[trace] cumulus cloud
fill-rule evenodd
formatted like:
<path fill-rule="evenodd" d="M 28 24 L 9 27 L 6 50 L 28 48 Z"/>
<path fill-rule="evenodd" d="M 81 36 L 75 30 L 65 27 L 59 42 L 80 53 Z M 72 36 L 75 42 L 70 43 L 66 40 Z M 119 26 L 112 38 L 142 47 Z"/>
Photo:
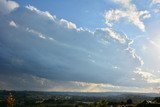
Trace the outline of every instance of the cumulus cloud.
<path fill-rule="evenodd" d="M 114 0 L 112 1 L 123 6 L 121 7 L 124 9 L 118 9 L 110 10 L 106 12 L 105 11 L 105 16 L 106 24 L 110 26 L 112 26 L 112 22 L 114 22 L 118 21 L 122 18 L 126 18 L 129 22 L 133 24 L 143 31 L 145 31 L 145 26 L 143 20 L 151 17 L 151 16 L 148 11 L 144 10 L 146 11 L 138 11 L 135 5 L 131 3 L 131 0 Z"/>
<path fill-rule="evenodd" d="M 96 85 L 99 84 L 110 84 L 105 86 L 106 87 L 110 87 L 110 85 L 126 87 L 131 86 L 135 86 L 136 82 L 131 84 L 128 80 L 131 80 L 131 76 L 136 68 L 141 66 L 142 61 L 136 54 L 130 46 L 132 41 L 128 39 L 125 35 L 117 32 L 110 28 L 106 28 L 98 29 L 92 33 L 90 31 L 77 28 L 75 24 L 65 20 L 59 19 L 52 15 L 48 12 L 44 12 L 39 10 L 32 6 L 27 6 L 24 8 L 19 8 L 11 14 L 4 16 L 3 20 L 0 20 L 1 24 L 0 25 L 1 29 L 0 30 L 2 36 L 0 36 L 0 49 L 4 51 L 0 51 L 0 63 L 2 63 L 0 66 L 1 70 L 0 74 L 4 75 L 13 74 L 21 74 L 22 72 L 28 75 L 32 75 L 31 80 L 38 81 L 32 84 L 41 84 L 40 89 L 48 90 L 57 90 L 52 87 L 46 88 L 42 85 L 47 81 L 62 81 L 72 85 L 71 86 L 79 87 L 77 86 L 79 85 L 84 88 L 82 91 L 86 90 L 91 91 L 98 91 L 96 90 L 106 91 L 113 90 L 108 88 L 104 89 L 100 89 L 94 90 L 94 88 L 98 86 L 103 87 L 103 85 Z M 33 85 L 29 85 L 25 79 L 23 85 L 19 85 L 13 84 L 13 82 L 18 83 L 14 80 L 10 85 L 5 87 L 11 88 L 15 85 L 23 89 L 24 84 L 28 84 L 29 89 L 33 87 Z M 19 24 L 17 29 L 12 29 L 6 20 L 15 20 L 13 21 Z M 10 83 L 8 82 L 4 82 L 1 77 L 1 83 Z M 52 86 L 57 86 L 55 82 Z M 74 81 L 74 86 L 73 83 L 68 81 Z M 22 61 L 22 63 L 18 63 L 18 61 Z M 37 78 L 45 78 L 40 80 Z M 7 81 L 12 81 L 12 77 L 11 79 Z M 64 91 L 65 87 L 61 89 Z M 75 90 L 75 91 L 79 89 L 77 87 Z M 87 89 L 82 86 L 88 87 Z M 17 63 L 13 63 L 14 60 Z M 61 84 L 62 87 L 65 84 Z M 60 88 L 56 89 L 60 91 Z M 68 90 L 72 90 L 69 87 Z M 114 67 L 119 67 L 118 68 L 112 68 Z"/>
<path fill-rule="evenodd" d="M 14 1 L 8 0 L 0 0 L 0 14 L 7 14 L 12 11 L 19 7 L 19 4 Z"/>
<path fill-rule="evenodd" d="M 47 11 L 44 12 L 39 10 L 36 8 L 30 5 L 24 7 L 28 8 L 27 9 L 37 13 L 40 15 L 48 18 L 55 21 L 56 17 L 57 16 L 52 15 Z M 60 20 L 56 22 L 63 26 L 69 29 L 74 29 L 81 30 L 79 29 L 81 28 L 77 29 L 77 28 L 75 24 L 64 19 L 60 19 Z"/>
<path fill-rule="evenodd" d="M 77 28 L 75 24 L 64 19 L 61 19 L 60 22 L 61 25 L 66 27 L 70 29 L 76 29 Z"/>

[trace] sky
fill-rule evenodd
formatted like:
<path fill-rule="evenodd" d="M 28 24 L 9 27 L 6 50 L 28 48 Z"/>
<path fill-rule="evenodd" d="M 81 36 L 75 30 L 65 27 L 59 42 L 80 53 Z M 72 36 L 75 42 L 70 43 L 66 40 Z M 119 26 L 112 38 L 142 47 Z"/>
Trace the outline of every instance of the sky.
<path fill-rule="evenodd" d="M 0 0 L 0 90 L 23 90 L 46 91 L 77 92 L 129 92 L 152 93 L 160 93 L 160 37 L 160 0 L 79 0 L 48 0 L 45 2 L 42 0 L 13 0 L 15 1 L 7 0 Z"/>

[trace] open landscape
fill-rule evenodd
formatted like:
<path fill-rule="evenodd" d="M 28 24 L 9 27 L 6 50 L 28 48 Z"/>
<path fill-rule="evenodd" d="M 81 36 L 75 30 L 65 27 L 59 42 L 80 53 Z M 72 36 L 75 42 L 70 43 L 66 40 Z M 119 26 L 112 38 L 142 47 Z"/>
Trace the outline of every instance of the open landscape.
<path fill-rule="evenodd" d="M 151 93 L 127 93 L 115 92 L 95 93 L 75 92 L 46 92 L 26 91 L 8 91 L 2 90 L 4 91 L 0 91 L 0 107 L 45 107 L 159 107 L 160 105 L 160 99 L 159 94 Z M 10 96 L 11 99 L 11 96 L 14 100 L 11 105 L 7 100 Z"/>
<path fill-rule="evenodd" d="M 160 0 L 0 0 L 0 107 L 160 107 Z"/>

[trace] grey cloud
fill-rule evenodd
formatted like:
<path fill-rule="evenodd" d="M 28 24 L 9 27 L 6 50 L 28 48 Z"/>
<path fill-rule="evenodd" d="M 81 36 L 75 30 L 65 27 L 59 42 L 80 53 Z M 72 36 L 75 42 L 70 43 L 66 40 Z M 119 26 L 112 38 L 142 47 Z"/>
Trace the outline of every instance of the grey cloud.
<path fill-rule="evenodd" d="M 133 53 L 125 49 L 129 48 L 130 40 L 126 38 L 122 35 L 125 42 L 121 43 L 111 36 L 105 31 L 101 29 L 97 29 L 94 33 L 89 32 L 89 31 L 77 28 L 71 29 L 66 27 L 61 24 L 59 19 L 54 17 L 54 20 L 52 20 L 48 17 L 51 17 L 49 13 L 45 13 L 38 10 L 38 12 L 34 11 L 31 9 L 21 7 L 16 10 L 5 16 L 0 16 L 0 29 L 1 34 L 0 39 L 0 49 L 4 51 L 0 51 L 0 74 L 7 75 L 9 74 L 18 75 L 25 73 L 25 74 L 32 75 L 52 80 L 61 81 L 79 81 L 86 82 L 103 83 L 107 83 L 117 85 L 117 84 L 127 86 L 132 85 L 136 85 L 136 82 L 132 84 L 128 83 L 131 77 L 130 75 L 134 74 L 134 70 L 141 65 L 140 59 L 137 57 L 133 57 Z M 18 28 L 13 28 L 7 24 L 12 20 L 17 24 L 18 24 Z M 120 69 L 113 69 L 113 66 L 118 66 Z M 124 78 L 125 78 L 127 82 L 123 82 Z M 118 39 L 121 38 L 119 34 Z M 43 35 L 46 39 L 42 38 Z M 29 28 L 29 30 L 25 29 Z M 67 21 L 64 22 L 67 23 Z"/>

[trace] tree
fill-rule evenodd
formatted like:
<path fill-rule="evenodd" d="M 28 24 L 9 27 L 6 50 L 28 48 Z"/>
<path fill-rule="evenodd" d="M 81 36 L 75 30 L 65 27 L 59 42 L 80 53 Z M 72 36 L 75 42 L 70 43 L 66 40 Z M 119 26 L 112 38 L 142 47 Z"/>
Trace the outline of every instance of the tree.
<path fill-rule="evenodd" d="M 7 105 L 9 107 L 13 107 L 15 100 L 14 96 L 10 93 L 7 97 L 6 99 Z"/>
<path fill-rule="evenodd" d="M 160 103 L 160 97 L 156 97 L 153 101 L 157 103 Z"/>
<path fill-rule="evenodd" d="M 99 105 L 99 107 L 106 107 L 108 104 L 109 103 L 105 100 L 100 100 Z"/>
<path fill-rule="evenodd" d="M 133 103 L 131 99 L 128 99 L 127 102 L 127 104 L 132 104 Z"/>

